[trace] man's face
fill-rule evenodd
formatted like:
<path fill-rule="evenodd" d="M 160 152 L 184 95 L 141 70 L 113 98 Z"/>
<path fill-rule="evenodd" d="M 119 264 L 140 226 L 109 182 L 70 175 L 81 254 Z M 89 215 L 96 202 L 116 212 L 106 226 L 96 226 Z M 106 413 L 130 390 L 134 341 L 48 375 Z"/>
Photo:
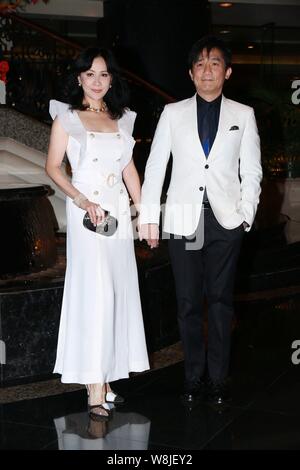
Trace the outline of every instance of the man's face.
<path fill-rule="evenodd" d="M 232 71 L 230 67 L 225 70 L 225 62 L 221 51 L 216 48 L 211 49 L 208 55 L 206 48 L 200 53 L 197 61 L 193 65 L 189 73 L 199 95 L 208 99 L 213 99 L 219 96 L 222 92 L 224 81 L 230 77 Z"/>

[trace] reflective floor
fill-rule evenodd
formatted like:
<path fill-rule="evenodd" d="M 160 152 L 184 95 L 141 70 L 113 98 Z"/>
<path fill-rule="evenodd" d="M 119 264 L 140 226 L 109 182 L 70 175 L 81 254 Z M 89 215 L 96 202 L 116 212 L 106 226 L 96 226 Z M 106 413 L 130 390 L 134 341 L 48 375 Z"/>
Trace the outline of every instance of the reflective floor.
<path fill-rule="evenodd" d="M 161 451 L 189 450 L 204 449 L 208 450 L 263 449 L 300 449 L 300 290 L 294 289 L 294 294 L 273 292 L 273 298 L 242 301 L 236 302 L 236 320 L 234 325 L 231 367 L 231 385 L 233 400 L 227 408 L 219 409 L 200 403 L 191 409 L 183 406 L 179 398 L 183 383 L 183 366 L 182 362 L 114 383 L 114 389 L 126 397 L 126 404 L 112 410 L 112 419 L 107 423 L 90 422 L 86 411 L 86 396 L 83 390 L 64 393 L 58 395 L 15 402 L 1 405 L 1 421 L 0 448 L 4 449 L 93 450 L 141 450 L 145 449 Z M 299 354 L 291 347 L 294 340 L 299 340 Z M 292 362 L 292 353 L 297 364 Z"/>

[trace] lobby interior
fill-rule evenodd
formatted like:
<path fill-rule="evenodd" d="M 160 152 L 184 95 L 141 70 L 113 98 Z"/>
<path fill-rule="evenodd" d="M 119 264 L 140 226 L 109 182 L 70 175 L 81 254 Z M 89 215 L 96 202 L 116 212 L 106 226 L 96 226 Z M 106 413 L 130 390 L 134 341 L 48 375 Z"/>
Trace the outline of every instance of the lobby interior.
<path fill-rule="evenodd" d="M 77 0 L 63 10 L 52 0 L 46 3 L 41 0 L 11 12 L 0 11 L 0 63 L 9 65 L 0 69 L 2 82 L 6 80 L 5 99 L 0 106 L 0 192 L 1 216 L 7 220 L 1 251 L 0 300 L 0 450 L 81 450 L 182 452 L 206 450 L 299 450 L 300 343 L 300 108 L 297 90 L 300 86 L 300 0 L 244 0 L 229 2 L 185 0 L 148 0 L 147 5 L 137 0 Z M 200 401 L 190 406 L 182 403 L 183 377 L 183 352 L 178 333 L 174 282 L 166 243 L 162 242 L 158 250 L 149 250 L 144 242 L 135 242 L 144 321 L 151 370 L 113 383 L 113 389 L 126 398 L 125 404 L 111 406 L 111 420 L 99 423 L 88 418 L 86 390 L 79 384 L 61 384 L 59 376 L 52 374 L 55 356 L 66 261 L 66 224 L 64 195 L 45 175 L 44 166 L 49 140 L 51 120 L 48 111 L 49 99 L 63 99 L 63 80 L 73 57 L 87 44 L 100 43 L 113 49 L 131 89 L 132 107 L 138 114 L 134 134 L 135 141 L 134 159 L 142 181 L 156 124 L 165 104 L 191 96 L 193 92 L 186 65 L 186 57 L 191 44 L 201 36 L 211 32 L 223 38 L 233 50 L 233 74 L 224 91 L 225 96 L 254 107 L 262 145 L 263 178 L 261 199 L 253 228 L 244 238 L 236 277 L 230 370 L 231 402 L 221 407 Z M 15 221 L 21 210 L 30 210 L 25 202 L 39 199 L 41 205 L 36 209 L 45 219 L 33 252 L 24 253 L 22 241 L 18 236 L 18 224 L 28 224 L 23 217 Z M 164 184 L 163 199 L 166 195 L 170 175 L 170 166 Z M 63 167 L 69 175 L 68 161 Z M 204 328 L 207 333 L 207 317 Z"/>

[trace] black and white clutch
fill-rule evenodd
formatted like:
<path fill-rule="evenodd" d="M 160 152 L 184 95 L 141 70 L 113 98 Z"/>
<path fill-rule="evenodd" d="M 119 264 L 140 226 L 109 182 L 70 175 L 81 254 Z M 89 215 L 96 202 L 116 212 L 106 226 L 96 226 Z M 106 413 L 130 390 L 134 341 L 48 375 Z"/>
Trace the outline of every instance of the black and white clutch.
<path fill-rule="evenodd" d="M 95 226 L 91 221 L 88 212 L 85 213 L 83 220 L 83 226 L 87 229 L 104 236 L 112 236 L 116 231 L 118 226 L 118 222 L 116 218 L 110 215 L 109 211 L 105 211 L 105 216 L 103 220 L 97 225 Z"/>

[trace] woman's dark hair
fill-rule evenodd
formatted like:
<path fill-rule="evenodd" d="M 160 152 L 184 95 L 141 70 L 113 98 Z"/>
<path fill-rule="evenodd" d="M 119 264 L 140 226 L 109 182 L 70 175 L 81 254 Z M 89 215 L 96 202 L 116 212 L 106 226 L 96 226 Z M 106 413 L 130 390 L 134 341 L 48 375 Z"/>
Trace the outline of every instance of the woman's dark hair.
<path fill-rule="evenodd" d="M 111 51 L 105 48 L 91 47 L 81 52 L 74 62 L 70 76 L 67 85 L 67 97 L 71 110 L 85 110 L 87 106 L 83 104 L 83 92 L 82 87 L 78 86 L 78 75 L 82 72 L 89 70 L 92 66 L 93 60 L 98 57 L 102 57 L 106 63 L 107 71 L 111 74 L 112 80 L 111 86 L 105 96 L 104 100 L 107 106 L 109 113 L 113 119 L 119 119 L 124 113 L 129 103 L 129 91 L 126 81 L 121 77 L 119 67 Z"/>
<path fill-rule="evenodd" d="M 225 64 L 225 69 L 230 68 L 232 59 L 232 54 L 230 49 L 223 40 L 215 36 L 209 35 L 210 36 L 205 36 L 193 44 L 193 45 L 189 53 L 188 60 L 188 64 L 190 71 L 193 65 L 197 62 L 200 54 L 206 48 L 208 55 L 212 49 L 216 48 L 221 51 Z"/>

